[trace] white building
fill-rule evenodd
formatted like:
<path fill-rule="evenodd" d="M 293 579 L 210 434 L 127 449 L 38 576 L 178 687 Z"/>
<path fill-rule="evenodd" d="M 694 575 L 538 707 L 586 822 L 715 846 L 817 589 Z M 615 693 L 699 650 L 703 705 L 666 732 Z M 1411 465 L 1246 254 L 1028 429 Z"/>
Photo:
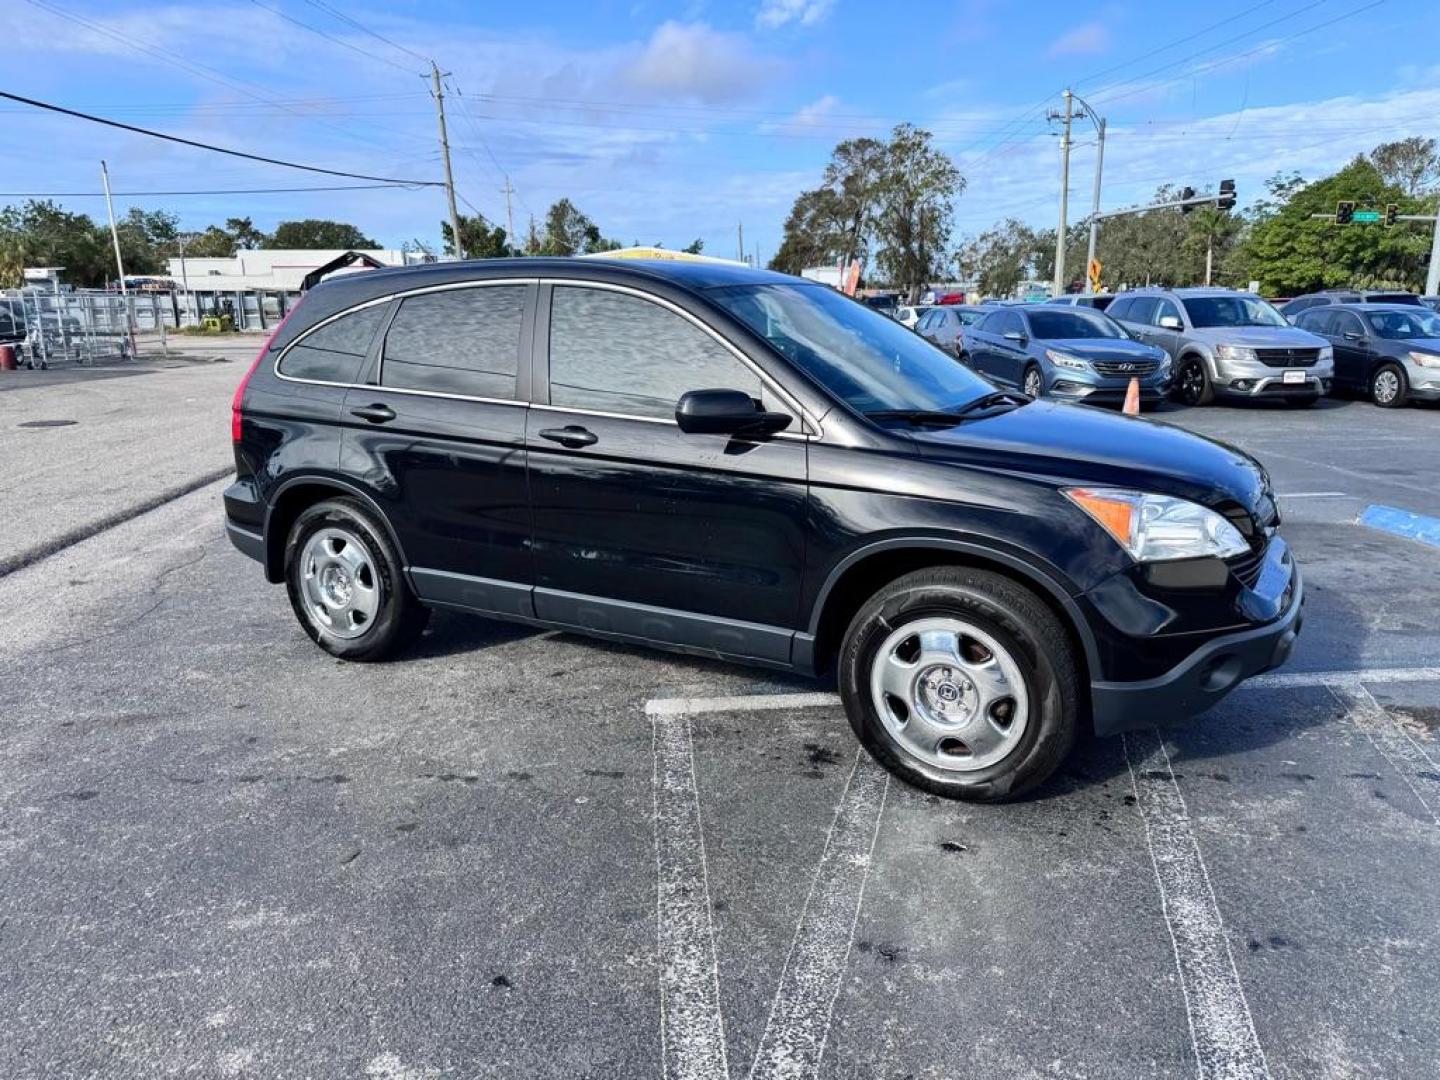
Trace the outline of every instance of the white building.
<path fill-rule="evenodd" d="M 349 255 L 356 256 L 352 264 L 338 267 L 326 276 L 367 271 L 377 266 L 396 267 L 428 261 L 424 253 L 393 249 L 258 249 L 238 251 L 233 257 L 180 257 L 168 259 L 168 276 L 175 282 L 177 305 L 185 310 L 184 322 L 193 322 L 205 315 L 230 314 L 239 329 L 267 329 L 283 316 L 302 292 L 305 276 Z"/>

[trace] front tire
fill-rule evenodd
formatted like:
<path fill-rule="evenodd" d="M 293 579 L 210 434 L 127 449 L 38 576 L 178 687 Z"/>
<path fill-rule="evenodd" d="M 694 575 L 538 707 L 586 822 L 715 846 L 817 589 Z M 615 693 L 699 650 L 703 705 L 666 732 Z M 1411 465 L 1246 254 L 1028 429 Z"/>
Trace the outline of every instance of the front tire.
<path fill-rule="evenodd" d="M 842 645 L 839 667 L 840 691 L 851 726 L 870 754 L 896 776 L 930 793 L 977 802 L 1004 802 L 1033 790 L 1054 772 L 1075 742 L 1081 705 L 1078 666 L 1064 628 L 1051 610 L 1029 590 L 996 573 L 959 567 L 938 567 L 907 574 L 878 591 L 854 617 Z"/>
<path fill-rule="evenodd" d="M 1044 396 L 1044 385 L 1043 376 L 1038 366 L 1032 364 L 1027 367 L 1022 378 L 1022 390 L 1028 396 L 1037 400 Z"/>
<path fill-rule="evenodd" d="M 383 524 L 363 503 L 351 498 L 333 498 L 315 504 L 300 512 L 290 530 L 285 549 L 286 584 L 292 607 L 304 631 L 327 653 L 348 660 L 366 661 L 384 659 L 412 644 L 428 623 L 429 611 L 412 593 L 403 575 L 401 562 Z"/>
<path fill-rule="evenodd" d="M 1182 359 L 1177 372 L 1174 392 L 1177 400 L 1188 406 L 1202 406 L 1211 404 L 1214 400 L 1215 390 L 1202 359 L 1195 356 L 1189 356 Z"/>
<path fill-rule="evenodd" d="M 1372 402 L 1378 406 L 1385 408 L 1401 408 L 1407 403 L 1409 390 L 1404 370 L 1398 365 L 1393 363 L 1386 363 L 1379 366 L 1371 376 L 1369 391 Z"/>

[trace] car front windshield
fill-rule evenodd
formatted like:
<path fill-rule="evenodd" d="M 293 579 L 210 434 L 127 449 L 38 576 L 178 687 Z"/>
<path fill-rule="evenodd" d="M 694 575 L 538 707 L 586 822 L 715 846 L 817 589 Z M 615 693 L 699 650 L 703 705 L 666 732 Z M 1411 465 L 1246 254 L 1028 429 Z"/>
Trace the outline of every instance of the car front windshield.
<path fill-rule="evenodd" d="M 1106 316 L 1080 309 L 1064 310 L 1037 309 L 1027 312 L 1033 337 L 1038 340 L 1111 339 L 1124 336 L 1118 325 Z"/>
<path fill-rule="evenodd" d="M 1184 299 L 1183 303 L 1193 326 L 1197 328 L 1256 326 L 1283 327 L 1289 325 L 1280 312 L 1264 300 L 1254 296 L 1237 295 L 1233 296 L 1195 297 Z"/>
<path fill-rule="evenodd" d="M 1417 308 L 1413 311 L 1389 311 L 1368 313 L 1366 318 L 1377 335 L 1383 338 L 1395 340 L 1430 339 L 1440 338 L 1440 316 Z"/>
<path fill-rule="evenodd" d="M 708 294 L 718 305 L 771 344 L 793 364 L 857 412 L 866 413 L 895 410 L 950 411 L 995 390 L 993 385 L 902 325 L 824 285 L 782 284 L 730 287 L 709 290 Z"/>

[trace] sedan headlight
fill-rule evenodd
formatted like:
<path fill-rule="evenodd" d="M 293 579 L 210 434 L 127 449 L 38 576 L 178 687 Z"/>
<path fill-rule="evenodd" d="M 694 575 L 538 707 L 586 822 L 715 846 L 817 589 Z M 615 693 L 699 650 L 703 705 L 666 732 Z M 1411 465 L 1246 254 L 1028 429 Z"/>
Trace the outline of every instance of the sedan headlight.
<path fill-rule="evenodd" d="M 1209 556 L 1225 558 L 1242 554 L 1250 550 L 1246 540 L 1232 524 L 1219 514 L 1203 506 L 1174 497 L 1128 490 L 1078 488 L 1065 490 L 1065 495 L 1105 529 L 1137 561 L 1148 562 Z"/>
<path fill-rule="evenodd" d="M 1409 351 L 1409 357 L 1412 362 L 1422 367 L 1431 368 L 1440 368 L 1440 355 L 1425 352 L 1413 351 Z"/>
<path fill-rule="evenodd" d="M 1322 363 L 1327 362 L 1333 362 L 1333 345 L 1326 344 L 1319 349 L 1318 357 L 1318 361 Z"/>
<path fill-rule="evenodd" d="M 1221 359 L 1236 362 L 1254 362 L 1256 358 L 1255 349 L 1248 347 L 1229 345 L 1219 345 L 1216 350 L 1217 356 Z"/>
<path fill-rule="evenodd" d="M 1079 371 L 1092 371 L 1091 365 L 1087 361 L 1056 350 L 1047 349 L 1045 355 L 1052 363 L 1059 367 Z"/>

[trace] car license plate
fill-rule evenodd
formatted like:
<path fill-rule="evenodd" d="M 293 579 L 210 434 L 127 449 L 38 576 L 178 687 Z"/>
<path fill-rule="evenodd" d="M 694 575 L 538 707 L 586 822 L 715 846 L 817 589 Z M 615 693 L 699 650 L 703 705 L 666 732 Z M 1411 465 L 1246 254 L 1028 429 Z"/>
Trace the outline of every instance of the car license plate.
<path fill-rule="evenodd" d="M 1283 375 L 1283 380 L 1284 384 L 1303 384 L 1305 381 L 1305 372 L 1301 370 L 1286 370 Z"/>

